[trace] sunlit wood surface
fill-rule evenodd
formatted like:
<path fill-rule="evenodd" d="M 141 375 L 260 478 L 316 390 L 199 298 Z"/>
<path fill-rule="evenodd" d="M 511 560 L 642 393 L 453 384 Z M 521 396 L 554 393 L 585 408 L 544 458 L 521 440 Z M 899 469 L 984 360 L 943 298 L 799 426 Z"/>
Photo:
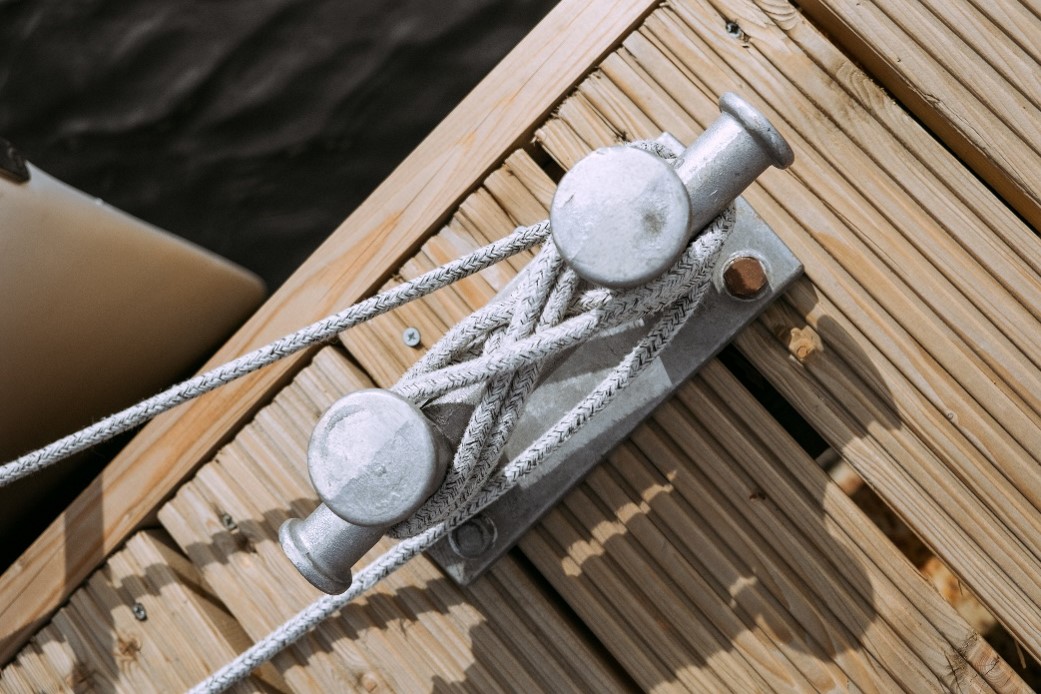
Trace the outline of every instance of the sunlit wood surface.
<path fill-rule="evenodd" d="M 675 0 L 644 16 L 637 7 L 613 23 L 614 41 L 597 34 L 576 79 L 558 78 L 555 94 L 524 123 L 504 123 L 500 141 L 483 110 L 469 113 L 489 161 L 442 174 L 454 182 L 438 197 L 422 186 L 393 193 L 423 201 L 412 228 L 397 232 L 391 249 L 376 248 L 369 217 L 352 217 L 331 241 L 341 253 L 312 259 L 300 290 L 331 309 L 320 282 L 329 281 L 343 300 L 416 275 L 545 215 L 557 175 L 595 147 L 669 132 L 689 142 L 715 118 L 719 94 L 736 90 L 754 103 L 782 130 L 798 156 L 791 170 L 767 172 L 746 197 L 803 262 L 807 275 L 735 341 L 740 354 L 712 362 L 644 423 L 482 580 L 461 590 L 422 557 L 285 653 L 247 686 L 305 691 L 547 690 L 862 691 L 1025 691 L 1016 671 L 933 586 L 823 468 L 782 410 L 804 421 L 822 438 L 826 456 L 855 471 L 1015 639 L 1026 657 L 1041 657 L 1041 372 L 1041 254 L 1017 147 L 1031 138 L 1041 87 L 1022 78 L 1041 25 L 1019 22 L 990 48 L 943 28 L 920 7 L 854 11 L 842 3 L 814 0 L 806 10 L 834 34 L 828 35 L 783 0 Z M 135 691 L 138 672 L 166 672 L 145 653 L 171 639 L 200 654 L 258 638 L 317 595 L 284 559 L 275 539 L 280 522 L 314 507 L 303 456 L 310 429 L 325 406 L 351 389 L 391 383 L 422 353 L 400 341 L 405 326 L 419 327 L 425 346 L 501 289 L 528 258 L 521 257 L 344 334 L 340 343 L 305 355 L 251 385 L 214 396 L 192 414 L 174 413 L 136 450 L 146 465 L 159 465 L 164 440 L 179 439 L 169 477 L 122 521 L 108 514 L 135 501 L 104 496 L 105 540 L 74 562 L 46 558 L 77 552 L 64 533 L 51 532 L 0 583 L 0 611 L 9 656 L 92 568 L 102 567 L 3 672 L 3 680 L 39 687 L 77 677 Z M 112 569 L 145 536 L 199 575 L 197 596 L 224 616 L 199 640 L 200 621 L 184 620 L 153 637 L 125 618 L 126 606 L 104 603 L 82 618 L 85 590 L 124 578 Z M 975 105 L 1021 109 L 981 145 L 968 136 L 990 121 Z M 948 21 L 1029 11 L 1011 2 L 999 10 L 962 0 Z M 152 513 L 159 525 L 104 562 L 102 556 Z M 937 96 L 935 123 L 902 95 L 909 85 Z M 77 567 L 61 581 L 31 573 L 52 562 Z M 929 66 L 938 76 L 923 86 L 914 68 L 900 68 L 904 55 Z M 382 269 L 341 286 L 363 257 Z M 265 311 L 280 331 L 299 318 L 278 313 L 277 303 Z M 876 51 L 865 72 L 850 59 L 866 46 Z M 394 173 L 435 164 L 429 150 Z M 230 441 L 190 476 L 185 476 L 222 438 Z M 138 640 L 128 664 L 117 654 L 130 637 Z M 543 25 L 539 30 L 547 61 L 555 58 Z M 957 157 L 968 143 L 987 155 Z M 224 402 L 234 415 L 204 415 Z M 576 40 L 565 22 L 551 29 Z M 890 28 L 913 22 L 915 34 Z"/>

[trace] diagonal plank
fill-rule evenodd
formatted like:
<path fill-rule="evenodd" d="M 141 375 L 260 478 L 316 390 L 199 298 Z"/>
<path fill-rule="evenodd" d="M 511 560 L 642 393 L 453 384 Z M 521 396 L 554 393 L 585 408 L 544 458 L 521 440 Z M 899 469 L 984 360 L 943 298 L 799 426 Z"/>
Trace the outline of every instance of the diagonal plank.
<path fill-rule="evenodd" d="M 930 0 L 908 3 L 897 0 L 851 3 L 840 0 L 810 0 L 799 4 L 805 13 L 826 30 L 840 47 L 850 52 L 872 75 L 1036 228 L 1041 227 L 1041 189 L 1037 184 L 1036 173 L 1041 167 L 1041 51 L 1041 8 L 1035 2 L 972 0 Z"/>

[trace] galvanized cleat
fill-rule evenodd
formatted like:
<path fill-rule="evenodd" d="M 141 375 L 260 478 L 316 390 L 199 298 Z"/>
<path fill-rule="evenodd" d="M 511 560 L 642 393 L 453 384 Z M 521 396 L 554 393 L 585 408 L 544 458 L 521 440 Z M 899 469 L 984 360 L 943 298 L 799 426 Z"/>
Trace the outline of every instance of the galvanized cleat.
<path fill-rule="evenodd" d="M 674 166 L 650 153 L 626 145 L 598 149 L 576 164 L 562 179 L 553 198 L 550 213 L 554 241 L 564 260 L 585 280 L 605 287 L 622 288 L 640 285 L 664 273 L 677 260 L 694 235 L 719 215 L 745 188 L 770 166 L 786 168 L 795 160 L 791 149 L 766 117 L 740 97 L 729 92 L 720 99 L 721 116 L 692 145 L 681 152 L 675 150 L 678 141 L 669 136 L 659 141 L 678 154 Z"/>
<path fill-rule="evenodd" d="M 482 513 L 482 523 L 495 531 L 483 538 L 471 529 L 436 545 L 430 555 L 460 584 L 468 584 L 490 566 L 669 395 L 721 349 L 799 276 L 803 266 L 739 194 L 768 167 L 788 168 L 794 155 L 780 134 L 759 111 L 733 93 L 720 99 L 721 116 L 688 148 L 667 132 L 655 140 L 675 157 L 673 164 L 629 145 L 598 150 L 575 165 L 561 181 L 550 208 L 553 238 L 562 256 L 583 280 L 620 289 L 653 279 L 669 269 L 693 237 L 730 204 L 736 204 L 736 224 L 727 239 L 698 315 L 680 331 L 651 367 L 628 388 L 626 397 L 614 400 L 543 463 L 538 474 L 525 479 Z M 517 455 L 599 383 L 650 327 L 642 324 L 593 339 L 545 372 L 504 452 L 505 459 Z"/>
<path fill-rule="evenodd" d="M 279 537 L 284 551 L 300 572 L 315 586 L 328 593 L 341 593 L 351 585 L 353 565 L 378 542 L 387 529 L 412 515 L 441 484 L 452 454 L 448 442 L 415 405 L 390 391 L 372 389 L 354 392 L 336 402 L 317 423 L 308 447 L 309 476 L 322 502 L 305 520 L 291 519 L 282 524 Z"/>

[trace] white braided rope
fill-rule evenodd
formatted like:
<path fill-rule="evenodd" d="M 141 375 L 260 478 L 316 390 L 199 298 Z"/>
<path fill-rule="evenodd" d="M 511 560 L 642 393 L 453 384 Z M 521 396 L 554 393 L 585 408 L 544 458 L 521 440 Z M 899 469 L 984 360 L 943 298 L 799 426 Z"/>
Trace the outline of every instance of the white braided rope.
<path fill-rule="evenodd" d="M 355 575 L 346 592 L 318 599 L 191 690 L 193 694 L 224 691 L 408 561 L 433 546 L 456 527 L 496 500 L 532 471 L 632 382 L 662 351 L 696 311 L 710 285 L 712 271 L 724 241 L 734 222 L 734 210 L 731 206 L 700 235 L 666 275 L 640 288 L 616 293 L 597 289 L 576 296 L 577 280 L 569 269 L 563 269 L 553 243 L 547 243 L 525 272 L 510 310 L 492 304 L 455 326 L 394 388 L 414 400 L 425 400 L 480 381 L 490 383 L 473 414 L 445 483 L 418 512 L 395 528 L 393 534 L 406 537 Z M 545 360 L 599 330 L 661 312 L 655 325 L 596 388 L 517 457 L 497 471 L 494 465 Z M 589 310 L 565 320 L 565 315 L 584 306 Z M 549 272 L 557 273 L 556 281 L 549 283 Z M 460 356 L 467 359 L 457 364 L 449 363 Z"/>
<path fill-rule="evenodd" d="M 549 223 L 545 222 L 518 229 L 508 236 L 410 281 L 374 296 L 216 368 L 178 384 L 156 395 L 70 435 L 0 466 L 0 487 L 45 468 L 65 458 L 133 428 L 166 411 L 303 349 L 330 340 L 343 331 L 486 268 L 504 259 L 538 244 L 550 236 Z"/>
<path fill-rule="evenodd" d="M 667 273 L 647 284 L 624 292 L 593 288 L 580 292 L 576 274 L 564 265 L 553 243 L 547 243 L 519 280 L 509 301 L 500 301 L 478 310 L 447 333 L 395 386 L 395 390 L 419 405 L 461 388 L 484 384 L 444 484 L 417 512 L 393 529 L 391 534 L 405 539 L 357 574 L 346 593 L 317 600 L 191 691 L 197 692 L 223 691 L 305 634 L 309 630 L 508 491 L 604 407 L 656 358 L 695 312 L 710 284 L 711 272 L 736 215 L 732 206 L 705 229 Z M 0 487 L 134 427 L 167 410 L 309 346 L 328 341 L 342 331 L 470 275 L 547 239 L 550 231 L 547 221 L 523 229 L 406 283 L 361 302 L 210 371 L 183 382 L 132 407 L 0 467 Z M 657 322 L 610 374 L 584 399 L 515 459 L 497 470 L 499 458 L 543 367 L 550 359 L 609 328 L 657 315 Z M 640 142 L 632 145 L 667 159 L 672 155 L 658 143 Z"/>

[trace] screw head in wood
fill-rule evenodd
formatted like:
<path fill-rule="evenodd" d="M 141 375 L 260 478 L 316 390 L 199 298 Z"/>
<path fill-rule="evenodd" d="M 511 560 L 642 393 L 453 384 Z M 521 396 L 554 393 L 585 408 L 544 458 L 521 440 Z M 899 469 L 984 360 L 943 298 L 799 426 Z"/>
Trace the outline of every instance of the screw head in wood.
<path fill-rule="evenodd" d="M 405 345 L 411 347 L 418 347 L 421 342 L 421 333 L 416 327 L 407 327 L 402 334 L 402 339 Z"/>
<path fill-rule="evenodd" d="M 729 260 L 723 270 L 723 282 L 728 293 L 735 298 L 744 299 L 752 299 L 759 295 L 766 287 L 768 283 L 768 278 L 761 260 L 751 256 L 742 256 Z"/>

